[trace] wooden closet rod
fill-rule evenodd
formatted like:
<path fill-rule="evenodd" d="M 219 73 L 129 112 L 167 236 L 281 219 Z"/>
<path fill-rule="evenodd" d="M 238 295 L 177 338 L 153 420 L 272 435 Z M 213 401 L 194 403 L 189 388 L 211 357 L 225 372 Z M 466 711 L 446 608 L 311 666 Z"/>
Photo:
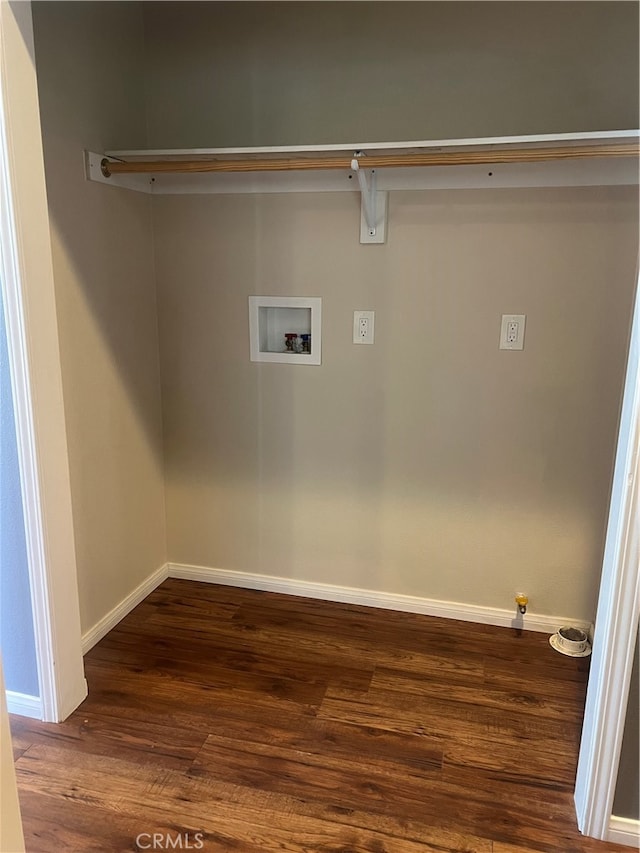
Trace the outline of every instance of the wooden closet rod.
<path fill-rule="evenodd" d="M 626 144 L 590 145 L 570 147 L 540 148 L 517 148 L 476 151 L 443 151 L 371 155 L 358 158 L 361 166 L 367 168 L 460 165 L 486 165 L 506 163 L 522 163 L 602 157 L 638 157 L 640 153 L 639 144 Z M 104 176 L 128 173 L 184 173 L 282 171 L 305 170 L 350 170 L 353 156 L 331 157 L 319 157 L 315 157 L 176 161 L 148 161 L 128 162 L 103 160 L 101 165 Z"/>

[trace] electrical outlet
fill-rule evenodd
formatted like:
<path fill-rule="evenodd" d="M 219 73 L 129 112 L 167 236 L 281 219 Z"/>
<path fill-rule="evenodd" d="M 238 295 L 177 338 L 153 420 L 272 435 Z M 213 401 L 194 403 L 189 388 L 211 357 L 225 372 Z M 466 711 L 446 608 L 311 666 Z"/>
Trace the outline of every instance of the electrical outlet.
<path fill-rule="evenodd" d="M 511 350 L 522 350 L 524 345 L 524 339 L 526 315 L 502 315 L 501 331 L 500 338 L 500 349 Z"/>
<path fill-rule="evenodd" d="M 374 326 L 375 312 L 371 311 L 354 311 L 353 332 L 353 344 L 374 344 Z"/>

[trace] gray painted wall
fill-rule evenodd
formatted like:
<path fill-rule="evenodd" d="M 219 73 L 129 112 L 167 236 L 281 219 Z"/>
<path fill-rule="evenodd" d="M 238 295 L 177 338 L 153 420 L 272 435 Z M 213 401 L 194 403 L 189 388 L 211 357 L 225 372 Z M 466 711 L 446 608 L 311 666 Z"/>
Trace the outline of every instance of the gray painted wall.
<path fill-rule="evenodd" d="M 149 144 L 151 148 L 307 144 L 453 138 L 632 128 L 638 125 L 638 4 L 629 2 L 178 2 L 144 3 Z"/>
<path fill-rule="evenodd" d="M 614 187 L 391 192 L 388 243 L 362 247 L 358 241 L 359 204 L 349 193 L 159 196 L 153 199 L 164 424 L 168 551 L 169 560 L 510 610 L 515 588 L 528 591 L 531 612 L 591 621 L 598 587 L 627 341 L 613 332 L 628 327 L 632 307 L 638 231 L 636 190 Z M 323 297 L 322 364 L 319 368 L 249 362 L 246 301 L 250 294 Z M 498 350 L 500 314 L 516 310 L 527 315 L 527 340 L 522 354 Z M 365 308 L 377 312 L 374 347 L 352 346 L 352 311 Z M 569 341 L 563 328 L 567 314 L 575 318 L 576 330 Z"/>
<path fill-rule="evenodd" d="M 166 561 L 159 365 L 150 196 L 85 181 L 82 167 L 82 149 L 101 151 L 121 146 L 144 147 L 146 137 L 143 60 L 144 44 L 142 13 L 138 3 L 98 2 L 33 3 L 34 31 L 64 395 L 82 632 L 86 633 Z"/>
<path fill-rule="evenodd" d="M 619 817 L 635 819 L 640 819 L 640 719 L 639 708 L 640 704 L 639 651 L 637 644 L 632 674 L 620 763 L 613 809 L 613 814 Z"/>
<path fill-rule="evenodd" d="M 0 296 L 0 644 L 4 666 L 6 689 L 34 696 L 39 696 L 39 690 L 30 594 L 22 502 L 12 398 L 3 305 Z"/>

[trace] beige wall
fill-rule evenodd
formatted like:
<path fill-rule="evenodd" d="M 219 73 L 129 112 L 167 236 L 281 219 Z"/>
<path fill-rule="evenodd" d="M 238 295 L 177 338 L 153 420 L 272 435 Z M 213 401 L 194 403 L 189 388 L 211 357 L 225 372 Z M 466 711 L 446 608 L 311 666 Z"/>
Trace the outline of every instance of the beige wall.
<path fill-rule="evenodd" d="M 592 619 L 600 570 L 637 251 L 637 192 L 627 188 L 591 189 L 401 192 L 391 193 L 388 245 L 362 247 L 358 241 L 359 206 L 356 194 L 158 197 L 154 202 L 166 461 L 169 557 L 176 561 L 510 609 L 516 589 L 528 592 L 533 612 Z M 249 294 L 322 296 L 323 300 L 323 365 L 318 367 L 249 363 L 246 302 Z M 526 347 L 520 354 L 497 349 L 501 313 L 527 314 Z M 351 344 L 353 309 L 376 310 L 376 344 L 372 347 Z"/>
<path fill-rule="evenodd" d="M 526 134 L 638 127 L 638 5 L 630 2 L 473 2 L 285 2 L 145 3 L 149 147 L 198 147 L 334 143 Z"/>
<path fill-rule="evenodd" d="M 173 560 L 510 608 L 516 588 L 530 592 L 533 610 L 591 619 L 600 563 L 631 296 L 637 224 L 635 192 L 620 190 L 393 193 L 388 246 L 362 248 L 357 241 L 358 204 L 355 195 L 155 198 L 84 182 L 80 151 L 151 146 L 284 143 L 597 129 L 637 125 L 637 9 L 633 3 L 353 4 L 54 3 L 33 4 L 60 329 L 83 631 L 91 627 L 166 559 L 153 241 L 155 235 L 164 404 L 169 556 Z M 247 354 L 247 295 L 302 293 L 324 297 L 324 365 L 316 369 L 249 364 Z M 527 349 L 521 355 L 497 351 L 499 317 L 502 312 L 528 313 Z M 352 310 L 377 310 L 377 342 L 373 348 L 350 345 Z M 579 319 L 567 332 L 567 312 Z"/>
<path fill-rule="evenodd" d="M 134 3 L 34 3 L 34 26 L 61 349 L 63 384 L 68 437 L 82 627 L 85 632 L 166 561 L 159 379 L 150 197 L 84 181 L 82 149 L 101 151 L 114 146 L 145 145 L 144 95 L 142 81 L 143 28 L 140 7 Z"/>
<path fill-rule="evenodd" d="M 13 758 L 13 751 L 6 703 L 4 679 L 0 660 L 0 790 L 3 794 L 0 798 L 0 849 L 6 853 L 23 853 L 25 849 Z"/>

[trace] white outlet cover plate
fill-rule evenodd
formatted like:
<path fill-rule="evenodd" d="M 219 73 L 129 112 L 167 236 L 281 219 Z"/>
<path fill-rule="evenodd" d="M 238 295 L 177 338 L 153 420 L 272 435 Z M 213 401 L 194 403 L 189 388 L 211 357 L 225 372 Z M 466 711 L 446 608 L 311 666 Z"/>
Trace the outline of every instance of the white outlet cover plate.
<path fill-rule="evenodd" d="M 500 339 L 500 349 L 509 350 L 522 350 L 524 346 L 524 340 L 526 319 L 526 315 L 502 315 Z"/>
<path fill-rule="evenodd" d="M 354 311 L 353 328 L 353 344 L 374 344 L 374 333 L 375 311 Z M 360 329 L 360 320 L 366 320 L 367 324 L 367 331 L 366 336 L 362 336 Z"/>

